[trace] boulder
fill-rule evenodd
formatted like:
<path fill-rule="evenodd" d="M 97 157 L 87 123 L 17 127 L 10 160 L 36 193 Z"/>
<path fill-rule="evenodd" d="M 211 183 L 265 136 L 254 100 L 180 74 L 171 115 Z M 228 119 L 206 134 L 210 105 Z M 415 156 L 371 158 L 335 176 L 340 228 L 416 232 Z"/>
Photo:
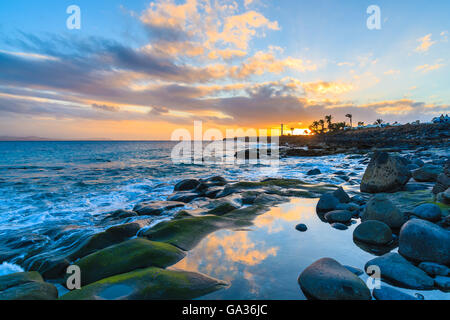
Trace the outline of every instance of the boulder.
<path fill-rule="evenodd" d="M 424 166 L 420 168 L 413 171 L 412 172 L 413 179 L 419 182 L 433 182 L 437 181 L 437 177 L 441 174 L 443 170 L 441 166 L 429 164 L 425 164 Z"/>
<path fill-rule="evenodd" d="M 305 295 L 309 298 L 321 300 L 370 300 L 371 298 L 370 291 L 362 280 L 335 260 L 330 258 L 322 258 L 309 266 L 301 273 L 298 279 L 298 282 Z"/>
<path fill-rule="evenodd" d="M 317 212 L 322 213 L 323 213 L 335 210 L 339 203 L 340 203 L 338 199 L 336 198 L 332 192 L 327 192 L 329 193 L 326 193 L 321 196 L 316 208 Z"/>
<path fill-rule="evenodd" d="M 174 190 L 175 191 L 186 191 L 195 189 L 200 183 L 201 182 L 195 179 L 187 179 L 182 181 L 181 181 L 175 185 Z"/>
<path fill-rule="evenodd" d="M 380 221 L 373 220 L 369 220 L 362 223 L 355 228 L 353 235 L 354 240 L 376 245 L 385 245 L 393 240 L 392 232 L 388 225 Z"/>
<path fill-rule="evenodd" d="M 309 176 L 317 175 L 321 174 L 321 171 L 318 169 L 311 169 L 313 170 L 310 170 L 305 174 Z"/>
<path fill-rule="evenodd" d="M 56 288 L 54 285 L 44 282 L 43 277 L 37 272 L 34 271 L 30 272 L 23 272 L 0 276 L 0 300 L 54 300 L 58 298 L 58 293 Z"/>
<path fill-rule="evenodd" d="M 450 274 L 450 269 L 446 266 L 431 262 L 422 262 L 417 266 L 426 272 L 429 275 L 433 277 L 436 276 L 449 276 Z"/>
<path fill-rule="evenodd" d="M 219 204 L 219 205 L 212 209 L 207 212 L 207 214 L 215 215 L 220 216 L 230 212 L 239 208 L 238 206 L 230 202 L 223 202 Z"/>
<path fill-rule="evenodd" d="M 443 173 L 439 175 L 436 180 L 436 183 L 433 188 L 432 191 L 434 194 L 438 194 L 443 192 L 450 188 L 450 176 L 445 174 L 446 173 Z"/>
<path fill-rule="evenodd" d="M 172 245 L 160 242 L 155 242 L 140 238 L 141 239 L 133 239 L 101 250 L 84 257 L 75 263 L 81 268 L 81 284 L 83 286 L 114 275 L 125 273 L 138 269 L 146 268 L 151 266 L 165 268 L 176 263 L 185 257 L 185 253 Z"/>
<path fill-rule="evenodd" d="M 388 192 L 394 192 L 402 189 L 411 178 L 411 174 L 404 163 L 399 157 L 391 156 L 385 152 L 376 152 L 369 163 L 362 179 L 360 187 L 361 192 L 373 193 Z"/>
<path fill-rule="evenodd" d="M 331 211 L 325 214 L 325 219 L 329 222 L 335 222 L 346 223 L 350 222 L 351 219 L 353 215 L 350 211 L 342 210 L 333 210 L 335 211 Z"/>
<path fill-rule="evenodd" d="M 390 287 L 384 286 L 379 287 L 381 288 L 375 288 L 373 291 L 373 295 L 376 300 L 387 300 L 391 301 L 396 300 L 420 300 L 416 297 L 412 296 L 397 289 Z"/>
<path fill-rule="evenodd" d="M 442 216 L 441 209 L 437 205 L 429 203 L 425 203 L 427 204 L 418 205 L 420 206 L 416 207 L 412 213 L 415 216 L 421 219 L 422 219 L 435 222 L 441 220 Z"/>
<path fill-rule="evenodd" d="M 440 202 L 446 205 L 450 205 L 450 188 L 443 192 L 438 194 L 437 199 Z"/>
<path fill-rule="evenodd" d="M 392 228 L 399 228 L 405 223 L 406 219 L 403 213 L 401 213 L 393 203 L 384 195 L 379 194 L 373 197 L 367 202 L 366 206 L 361 218 L 362 221 L 375 220 L 383 222 Z"/>
<path fill-rule="evenodd" d="M 346 204 L 350 202 L 351 200 L 347 193 L 346 193 L 342 187 L 340 187 L 332 193 L 339 201 L 341 203 Z"/>
<path fill-rule="evenodd" d="M 295 229 L 301 232 L 303 232 L 307 231 L 307 226 L 304 224 L 300 224 L 296 225 Z"/>
<path fill-rule="evenodd" d="M 134 207 L 133 211 L 141 215 L 149 216 L 152 215 L 156 216 L 160 215 L 166 211 L 169 210 L 180 207 L 183 207 L 185 204 L 181 202 L 171 201 L 153 201 L 151 202 L 143 202 L 138 204 Z"/>
<path fill-rule="evenodd" d="M 61 297 L 62 300 L 183 300 L 194 299 L 221 289 L 228 285 L 224 282 L 199 273 L 161 269 L 153 267 L 122 274 L 104 279 L 70 292 Z"/>
<path fill-rule="evenodd" d="M 388 253 L 380 257 L 373 259 L 366 263 L 365 268 L 367 274 L 369 266 L 379 266 L 381 278 L 387 282 L 400 287 L 405 288 L 421 290 L 432 290 L 434 285 L 434 280 L 430 277 L 422 270 L 418 268 L 397 253 Z"/>
<path fill-rule="evenodd" d="M 354 267 L 346 265 L 343 266 L 351 272 L 358 276 L 363 275 L 361 274 L 365 274 L 364 273 L 361 269 Z"/>
<path fill-rule="evenodd" d="M 332 223 L 331 226 L 332 227 L 335 229 L 340 230 L 347 230 L 348 228 L 348 226 L 344 225 L 346 224 L 335 222 L 337 223 Z"/>
<path fill-rule="evenodd" d="M 168 197 L 168 201 L 171 202 L 176 202 L 189 203 L 193 201 L 195 199 L 200 197 L 201 196 L 197 193 L 189 192 L 178 192 Z"/>
<path fill-rule="evenodd" d="M 434 279 L 435 283 L 436 287 L 437 287 L 441 290 L 446 292 L 450 291 L 450 277 L 442 276 L 438 276 Z"/>
<path fill-rule="evenodd" d="M 399 253 L 411 260 L 425 262 L 434 262 L 445 265 L 450 265 L 450 231 L 428 221 L 419 219 L 411 219 L 401 229 L 399 237 Z"/>

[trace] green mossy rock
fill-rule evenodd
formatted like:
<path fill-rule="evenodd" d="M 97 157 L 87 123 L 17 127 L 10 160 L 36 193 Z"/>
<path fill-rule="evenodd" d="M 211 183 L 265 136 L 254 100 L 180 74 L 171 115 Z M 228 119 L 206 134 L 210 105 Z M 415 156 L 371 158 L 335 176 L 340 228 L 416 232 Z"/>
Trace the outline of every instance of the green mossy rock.
<path fill-rule="evenodd" d="M 11 274 L 0 277 L 0 300 L 52 300 L 57 299 L 58 295 L 56 287 L 49 283 L 45 283 L 42 277 L 38 272 L 33 271 L 31 272 L 24 272 Z"/>
<path fill-rule="evenodd" d="M 3 291 L 9 288 L 16 286 L 22 285 L 26 283 L 33 282 L 42 282 L 44 281 L 42 277 L 38 272 L 32 271 L 30 272 L 22 272 L 1 276 L 0 277 L 0 291 Z"/>
<path fill-rule="evenodd" d="M 140 238 L 141 239 L 134 239 L 100 250 L 81 259 L 75 264 L 81 268 L 81 283 L 83 286 L 114 275 L 126 273 L 137 269 L 146 268 L 152 266 L 163 268 L 173 265 L 185 257 L 185 253 L 179 249 L 169 244 L 160 242 L 155 242 Z"/>
<path fill-rule="evenodd" d="M 180 271 L 166 270 L 154 267 L 138 270 L 128 273 L 110 277 L 86 286 L 81 289 L 70 292 L 60 298 L 64 300 L 168 300 L 180 300 L 193 299 L 213 292 L 225 287 L 226 283 L 199 273 Z"/>

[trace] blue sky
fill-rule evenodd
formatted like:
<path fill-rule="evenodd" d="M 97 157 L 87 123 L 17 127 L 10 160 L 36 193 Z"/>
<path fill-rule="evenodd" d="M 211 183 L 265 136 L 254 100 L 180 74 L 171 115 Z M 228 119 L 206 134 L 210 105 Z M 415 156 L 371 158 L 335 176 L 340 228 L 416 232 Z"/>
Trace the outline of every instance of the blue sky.
<path fill-rule="evenodd" d="M 294 1 L 241 0 L 125 1 L 33 1 L 18 0 L 0 2 L 0 135 L 78 138 L 102 137 L 116 139 L 168 139 L 173 130 L 182 127 L 191 128 L 194 120 L 202 120 L 208 128 L 270 128 L 282 122 L 301 129 L 327 114 L 332 114 L 336 121 L 343 121 L 346 113 L 354 113 L 354 121 L 373 122 L 376 118 L 404 122 L 416 120 L 428 121 L 433 117 L 450 111 L 449 30 L 450 1 L 346 1 L 342 0 Z M 66 7 L 74 4 L 81 8 L 81 30 L 68 30 L 66 26 Z M 381 30 L 369 30 L 366 26 L 368 5 L 378 5 L 381 10 Z"/>

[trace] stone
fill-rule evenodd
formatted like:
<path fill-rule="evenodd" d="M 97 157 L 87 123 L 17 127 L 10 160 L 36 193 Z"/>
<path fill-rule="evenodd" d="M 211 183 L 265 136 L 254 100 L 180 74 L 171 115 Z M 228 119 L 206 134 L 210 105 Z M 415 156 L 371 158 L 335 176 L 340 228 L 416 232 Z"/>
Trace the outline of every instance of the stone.
<path fill-rule="evenodd" d="M 239 208 L 239 207 L 229 202 L 225 202 L 221 203 L 216 207 L 208 211 L 207 210 L 207 214 L 215 215 L 220 216 L 235 210 Z"/>
<path fill-rule="evenodd" d="M 362 223 L 356 227 L 353 233 L 353 238 L 358 241 L 376 245 L 385 245 L 393 240 L 392 232 L 388 225 L 380 221 L 373 220 L 369 220 Z"/>
<path fill-rule="evenodd" d="M 226 287 L 227 283 L 199 273 L 161 269 L 155 267 L 152 267 L 118 275 L 101 280 L 83 287 L 79 290 L 72 291 L 62 296 L 61 300 L 183 300 L 194 299 L 221 289 Z"/>
<path fill-rule="evenodd" d="M 373 295 L 376 300 L 387 300 L 391 301 L 396 300 L 419 300 L 419 299 L 406 293 L 394 288 L 385 286 L 381 286 L 380 288 L 375 288 L 373 291 Z"/>
<path fill-rule="evenodd" d="M 425 271 L 428 275 L 433 276 L 449 276 L 450 274 L 450 269 L 446 266 L 431 262 L 422 262 L 417 266 L 420 268 Z"/>
<path fill-rule="evenodd" d="M 175 185 L 174 190 L 175 191 L 186 191 L 195 189 L 200 183 L 201 182 L 195 179 L 187 179 L 182 181 L 181 181 Z"/>
<path fill-rule="evenodd" d="M 346 193 L 342 187 L 340 187 L 332 193 L 338 199 L 340 203 L 348 204 L 351 200 L 347 193 Z"/>
<path fill-rule="evenodd" d="M 347 227 L 346 225 L 342 223 L 339 223 L 335 222 L 337 223 L 332 223 L 331 225 L 334 229 L 341 230 L 346 230 L 348 229 L 348 225 Z"/>
<path fill-rule="evenodd" d="M 367 202 L 366 207 L 362 215 L 361 219 L 362 221 L 375 220 L 383 222 L 392 228 L 400 228 L 406 221 L 404 214 L 400 212 L 394 204 L 384 195 L 379 194 L 373 197 Z"/>
<path fill-rule="evenodd" d="M 311 170 L 310 170 L 305 174 L 309 176 L 315 175 L 317 175 L 321 174 L 321 171 L 319 169 L 313 169 Z"/>
<path fill-rule="evenodd" d="M 364 273 L 361 269 L 346 265 L 343 266 L 351 272 L 358 276 L 363 275 L 361 274 L 365 274 Z"/>
<path fill-rule="evenodd" d="M 30 272 L 23 272 L 0 276 L 0 300 L 54 300 L 58 298 L 58 293 L 56 288 L 54 285 L 44 282 L 43 277 L 37 272 L 34 271 Z"/>
<path fill-rule="evenodd" d="M 299 224 L 294 228 L 297 230 L 301 232 L 303 232 L 307 231 L 308 228 L 307 227 L 305 224 Z"/>
<path fill-rule="evenodd" d="M 428 221 L 419 219 L 411 219 L 401 229 L 399 237 L 399 253 L 404 256 L 414 261 L 427 262 L 433 262 L 445 265 L 450 265 L 450 231 Z"/>
<path fill-rule="evenodd" d="M 199 195 L 198 193 L 188 192 L 178 192 L 169 197 L 168 200 L 170 202 L 176 202 L 189 203 L 193 201 L 195 199 L 199 197 Z"/>
<path fill-rule="evenodd" d="M 438 194 L 437 199 L 440 202 L 446 205 L 450 205 L 450 189 L 445 190 L 447 191 Z"/>
<path fill-rule="evenodd" d="M 153 201 L 151 202 L 143 202 L 136 205 L 133 210 L 134 211 L 140 215 L 144 215 L 149 216 L 151 215 L 158 216 L 165 212 L 165 211 L 180 207 L 183 207 L 185 204 L 181 202 L 171 201 Z"/>
<path fill-rule="evenodd" d="M 332 192 L 328 192 L 330 193 L 326 193 L 321 196 L 316 208 L 317 212 L 323 213 L 335 210 L 338 204 L 339 204 L 339 200 L 334 196 Z"/>
<path fill-rule="evenodd" d="M 373 193 L 388 192 L 394 192 L 402 189 L 411 178 L 411 172 L 407 169 L 405 164 L 399 157 L 391 156 L 385 152 L 376 152 L 369 162 L 361 182 L 360 188 L 361 192 Z"/>
<path fill-rule="evenodd" d="M 412 172 L 413 179 L 419 182 L 433 182 L 437 181 L 438 176 L 442 173 L 443 170 L 441 166 L 429 164 L 425 164 L 424 166 L 420 168 L 413 171 Z"/>
<path fill-rule="evenodd" d="M 373 266 L 378 266 L 380 269 L 380 275 L 383 280 L 396 286 L 404 288 L 422 290 L 432 290 L 434 285 L 434 280 L 430 277 L 422 270 L 418 268 L 397 253 L 392 253 L 392 252 L 371 260 L 367 262 L 364 269 L 368 272 L 368 267 Z"/>
<path fill-rule="evenodd" d="M 370 291 L 362 280 L 335 260 L 330 258 L 322 258 L 309 266 L 300 274 L 298 282 L 302 290 L 307 297 L 320 300 L 370 300 L 371 296 Z"/>
<path fill-rule="evenodd" d="M 450 176 L 445 174 L 444 172 L 437 177 L 436 182 L 432 190 L 433 194 L 438 194 L 443 192 L 449 189 L 450 187 Z"/>
<path fill-rule="evenodd" d="M 351 219 L 353 215 L 350 211 L 342 210 L 333 210 L 335 211 L 331 211 L 325 214 L 325 219 L 329 222 L 335 222 L 346 223 L 350 222 Z"/>
<path fill-rule="evenodd" d="M 30 271 L 32 272 L 20 272 L 7 275 L 0 276 L 0 291 L 3 291 L 11 287 L 17 286 L 31 282 L 42 282 L 44 281 L 42 277 L 39 273 L 35 271 Z"/>
<path fill-rule="evenodd" d="M 119 274 L 130 272 L 137 269 L 142 269 L 152 266 L 161 268 L 165 268 L 176 263 L 185 257 L 185 253 L 172 245 L 160 242 L 155 242 L 140 238 L 126 241 L 122 243 L 100 250 L 85 257 L 76 262 L 81 271 L 81 282 L 82 286 Z"/>
<path fill-rule="evenodd" d="M 441 220 L 442 216 L 441 209 L 437 205 L 430 203 L 425 203 L 427 204 L 418 205 L 420 206 L 416 207 L 412 213 L 415 216 L 421 219 L 422 219 L 434 222 Z"/>
<path fill-rule="evenodd" d="M 441 290 L 446 292 L 449 291 L 450 291 L 450 277 L 442 276 L 438 276 L 434 279 L 435 283 L 436 287 L 437 287 Z"/>

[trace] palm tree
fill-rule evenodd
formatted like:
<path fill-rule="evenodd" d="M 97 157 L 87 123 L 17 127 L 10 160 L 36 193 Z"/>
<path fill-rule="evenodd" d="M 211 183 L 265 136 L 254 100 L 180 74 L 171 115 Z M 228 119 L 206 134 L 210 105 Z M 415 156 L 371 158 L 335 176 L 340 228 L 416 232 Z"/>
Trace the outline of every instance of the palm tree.
<path fill-rule="evenodd" d="M 352 124 L 352 116 L 353 118 L 352 114 L 346 114 L 345 117 L 349 118 L 350 122 L 350 126 L 353 127 Z"/>
<path fill-rule="evenodd" d="M 358 126 L 364 126 L 365 123 L 360 121 L 359 123 L 358 121 Z"/>
<path fill-rule="evenodd" d="M 312 132 L 317 133 L 318 128 L 319 126 L 319 122 L 317 121 L 313 121 L 312 125 L 309 128 Z"/>
<path fill-rule="evenodd" d="M 385 121 L 381 119 L 377 119 L 374 123 L 376 125 L 380 125 Z"/>
<path fill-rule="evenodd" d="M 328 125 L 328 129 L 330 130 L 331 129 L 332 121 L 332 115 L 327 115 L 326 114 L 325 119 Z"/>
<path fill-rule="evenodd" d="M 321 132 L 324 132 L 325 126 L 325 121 L 322 119 L 319 120 L 319 124 L 321 127 Z"/>
<path fill-rule="evenodd" d="M 291 134 L 294 135 L 294 130 L 296 129 L 292 127 L 290 128 L 291 130 Z"/>

